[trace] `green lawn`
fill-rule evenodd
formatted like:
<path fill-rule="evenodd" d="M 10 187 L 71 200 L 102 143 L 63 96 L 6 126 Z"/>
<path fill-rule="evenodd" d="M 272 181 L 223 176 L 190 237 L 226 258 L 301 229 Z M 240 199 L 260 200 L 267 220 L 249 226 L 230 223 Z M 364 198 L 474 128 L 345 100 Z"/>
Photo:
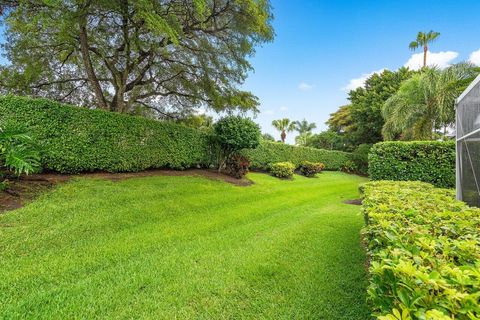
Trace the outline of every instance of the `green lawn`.
<path fill-rule="evenodd" d="M 361 248 L 359 232 L 363 222 L 358 206 L 343 204 L 343 200 L 358 198 L 357 186 L 366 179 L 337 172 L 324 172 L 316 178 L 295 177 L 293 181 L 284 181 L 262 174 L 252 173 L 248 176 L 256 183 L 248 187 L 241 187 L 200 177 L 173 177 L 159 176 L 115 181 L 84 178 L 65 184 L 22 209 L 0 215 L 0 318 L 88 319 L 368 319 L 369 312 L 365 303 L 366 285 L 365 256 Z"/>

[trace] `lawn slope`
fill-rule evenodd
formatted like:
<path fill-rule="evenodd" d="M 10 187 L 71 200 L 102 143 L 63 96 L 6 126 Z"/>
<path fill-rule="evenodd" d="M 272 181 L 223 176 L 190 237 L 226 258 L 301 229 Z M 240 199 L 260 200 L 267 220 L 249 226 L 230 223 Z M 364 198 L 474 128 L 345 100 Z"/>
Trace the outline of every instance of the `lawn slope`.
<path fill-rule="evenodd" d="M 368 319 L 368 310 L 365 304 L 366 276 L 364 265 L 365 257 L 360 245 L 359 232 L 362 222 L 358 206 L 343 204 L 344 200 L 358 198 L 357 187 L 365 179 L 336 172 L 323 172 L 318 178 L 308 179 L 297 175 L 293 181 L 284 181 L 262 174 L 252 173 L 248 176 L 256 183 L 248 187 L 241 187 L 200 177 L 149 177 L 115 181 L 82 178 L 59 187 L 24 208 L 0 216 L 0 318 L 105 319 Z"/>

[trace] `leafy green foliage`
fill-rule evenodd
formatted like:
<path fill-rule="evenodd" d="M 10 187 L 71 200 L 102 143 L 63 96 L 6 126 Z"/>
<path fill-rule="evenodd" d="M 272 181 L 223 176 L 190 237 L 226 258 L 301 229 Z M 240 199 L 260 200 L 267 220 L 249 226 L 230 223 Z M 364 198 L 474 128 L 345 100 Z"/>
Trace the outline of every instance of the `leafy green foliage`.
<path fill-rule="evenodd" d="M 15 125 L 12 123 L 0 127 L 0 167 L 3 167 L 13 172 L 18 175 L 23 174 L 29 174 L 38 170 L 40 166 L 40 154 L 32 138 L 23 127 L 23 125 Z"/>
<path fill-rule="evenodd" d="M 262 141 L 256 149 L 246 150 L 241 152 L 250 159 L 252 168 L 263 170 L 268 170 L 270 164 L 277 162 L 292 162 L 297 168 L 303 161 L 317 162 L 325 163 L 325 170 L 339 170 L 344 162 L 349 159 L 350 154 L 345 152 L 339 151 L 324 150 L 307 147 L 294 146 L 282 143 L 274 142 Z"/>
<path fill-rule="evenodd" d="M 261 137 L 261 133 L 258 125 L 250 119 L 237 116 L 227 116 L 217 121 L 214 126 L 214 137 L 220 148 L 218 155 L 218 167 L 219 171 L 223 170 L 228 174 L 238 178 L 240 178 L 247 173 L 250 162 L 246 159 L 244 155 L 239 154 L 239 151 L 243 149 L 249 149 L 257 147 L 259 145 Z"/>
<path fill-rule="evenodd" d="M 10 63 L 0 68 L 0 82 L 2 93 L 48 97 L 57 101 L 96 107 L 117 112 L 159 116 L 163 118 L 181 117 L 201 105 L 216 111 L 257 110 L 258 100 L 254 95 L 239 88 L 252 68 L 248 60 L 255 52 L 255 47 L 273 39 L 272 16 L 269 0 L 210 1 L 146 0 L 126 1 L 122 0 L 66 1 L 13 0 L 2 2 L 7 39 L 3 46 Z"/>
<path fill-rule="evenodd" d="M 0 97 L 0 121 L 12 121 L 23 124 L 29 128 L 43 151 L 41 165 L 46 169 L 69 173 L 100 170 L 112 172 L 127 171 L 136 171 L 152 168 L 160 168 L 164 167 L 182 169 L 197 166 L 208 166 L 211 161 L 211 152 L 207 135 L 193 129 L 172 122 L 151 120 L 143 118 L 98 110 L 93 110 L 65 105 L 45 99 L 35 99 L 11 96 Z M 12 154 L 12 162 L 17 158 Z"/>
<path fill-rule="evenodd" d="M 263 133 L 261 136 L 262 139 L 266 141 L 273 141 L 271 142 L 275 141 L 275 139 L 271 134 L 267 133 Z"/>
<path fill-rule="evenodd" d="M 403 82 L 398 91 L 386 101 L 382 112 L 385 119 L 385 123 L 382 132 L 385 140 L 392 140 L 400 138 L 404 140 L 433 140 L 435 131 L 443 129 L 446 134 L 446 128 L 455 122 L 455 100 L 465 88 L 465 82 L 470 83 L 478 74 L 478 69 L 472 65 L 464 63 L 452 66 L 444 70 L 433 68 L 426 68 L 420 73 Z"/>
<path fill-rule="evenodd" d="M 368 144 L 360 144 L 351 154 L 350 159 L 353 163 L 354 170 L 348 172 L 353 172 L 365 175 L 368 173 L 368 158 L 372 145 Z"/>
<path fill-rule="evenodd" d="M 370 261 L 370 285 L 368 291 L 376 315 L 382 320 L 399 319 L 479 319 L 480 311 L 478 300 L 480 284 L 479 270 L 480 264 L 480 209 L 469 208 L 463 202 L 455 201 L 455 190 L 439 189 L 429 184 L 420 182 L 402 182 L 380 181 L 365 184 L 362 188 L 364 195 L 363 210 L 367 224 L 363 232 L 367 242 Z"/>
<path fill-rule="evenodd" d="M 341 171 L 348 173 L 355 173 L 358 171 L 358 167 L 356 163 L 353 160 L 349 159 L 343 163 L 340 168 Z"/>
<path fill-rule="evenodd" d="M 279 178 L 289 178 L 293 177 L 294 171 L 296 167 L 293 163 L 289 162 L 278 162 L 270 165 L 269 170 L 272 175 Z"/>
<path fill-rule="evenodd" d="M 409 44 L 409 48 L 414 51 L 421 46 L 424 52 L 423 63 L 423 67 L 427 67 L 427 55 L 429 44 L 433 42 L 440 36 L 440 32 L 435 32 L 432 30 L 428 32 L 418 32 L 417 36 L 415 41 L 413 41 Z"/>
<path fill-rule="evenodd" d="M 384 104 L 391 96 L 395 94 L 403 81 L 411 77 L 415 73 L 405 68 L 401 68 L 395 72 L 386 70 L 379 74 L 376 73 L 366 80 L 365 86 L 349 92 L 349 100 L 351 101 L 350 110 L 351 120 L 350 129 L 348 133 L 349 138 L 355 146 L 364 143 L 372 144 L 383 140 L 382 133 L 382 129 L 384 124 L 384 120 L 382 116 L 382 109 Z"/>
<path fill-rule="evenodd" d="M 249 166 L 250 166 L 250 162 L 248 158 L 243 155 L 235 153 L 231 155 L 230 155 L 227 160 L 225 166 L 225 173 L 229 175 L 238 179 L 240 179 L 244 177 L 248 172 Z"/>
<path fill-rule="evenodd" d="M 369 175 L 372 180 L 404 180 L 421 181 L 431 183 L 439 187 L 455 187 L 455 143 L 451 141 L 444 142 L 434 141 L 416 141 L 414 142 L 384 142 L 376 144 L 372 147 L 369 156 Z"/>
<path fill-rule="evenodd" d="M 319 134 L 314 134 L 308 137 L 305 146 L 320 149 L 332 150 L 347 151 L 352 151 L 351 145 L 347 139 L 347 135 L 342 133 L 338 133 L 332 130 L 328 130 L 318 133 Z"/>
<path fill-rule="evenodd" d="M 228 116 L 217 121 L 214 126 L 214 130 L 215 136 L 222 148 L 228 152 L 236 152 L 245 149 L 250 149 L 255 148 L 259 145 L 261 132 L 258 125 L 250 119 L 238 116 Z"/>
<path fill-rule="evenodd" d="M 295 137 L 295 144 L 298 146 L 306 146 L 308 142 L 308 141 L 312 136 L 313 134 L 310 132 L 303 132 Z"/>
<path fill-rule="evenodd" d="M 307 177 L 314 177 L 316 174 L 321 172 L 325 167 L 326 166 L 322 163 L 317 163 L 306 161 L 305 161 L 300 164 L 299 168 L 298 168 L 301 174 Z"/>
<path fill-rule="evenodd" d="M 294 121 L 295 129 L 300 135 L 305 133 L 309 133 L 314 129 L 317 127 L 315 123 L 310 123 L 305 119 L 301 120 L 303 121 Z"/>
<path fill-rule="evenodd" d="M 185 117 L 179 120 L 178 122 L 188 127 L 203 131 L 203 132 L 210 133 L 213 131 L 213 117 L 205 114 L 195 115 L 197 114 L 193 114 Z"/>
<path fill-rule="evenodd" d="M 281 135 L 280 134 L 281 140 L 284 144 L 287 135 L 287 132 L 291 132 L 295 130 L 296 128 L 296 123 L 287 118 L 282 118 L 284 119 L 273 120 L 272 122 L 272 126 L 279 131 L 280 131 Z"/>

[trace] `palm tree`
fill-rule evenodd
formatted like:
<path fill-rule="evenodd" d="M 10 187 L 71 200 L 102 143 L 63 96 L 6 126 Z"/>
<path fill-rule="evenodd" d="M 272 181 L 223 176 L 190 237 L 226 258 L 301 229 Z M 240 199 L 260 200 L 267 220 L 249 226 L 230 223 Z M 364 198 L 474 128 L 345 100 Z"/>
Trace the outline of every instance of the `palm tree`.
<path fill-rule="evenodd" d="M 310 131 L 305 132 L 299 134 L 299 135 L 295 137 L 295 144 L 299 146 L 306 146 L 309 140 L 313 135 Z"/>
<path fill-rule="evenodd" d="M 286 135 L 286 133 L 295 130 L 295 123 L 290 121 L 290 119 L 286 118 L 281 119 L 272 121 L 272 126 L 274 126 L 277 130 L 281 132 L 281 139 L 283 143 L 285 143 Z"/>
<path fill-rule="evenodd" d="M 305 119 L 301 120 L 303 121 L 296 121 L 294 122 L 295 126 L 295 130 L 299 132 L 300 136 L 301 135 L 305 133 L 311 133 L 312 130 L 316 128 L 316 124 L 314 123 L 310 123 Z"/>
<path fill-rule="evenodd" d="M 414 140 L 433 139 L 435 130 L 442 128 L 446 134 L 446 128 L 454 123 L 455 115 L 454 104 L 456 99 L 464 89 L 467 83 L 471 82 L 478 73 L 473 65 L 464 63 L 452 66 L 444 70 L 440 70 L 436 68 L 426 69 L 425 72 L 414 75 L 413 77 L 403 82 L 396 94 L 389 98 L 386 102 L 382 111 L 385 122 L 382 132 L 385 140 L 392 140 L 396 138 L 400 135 L 404 140 Z"/>
<path fill-rule="evenodd" d="M 440 36 L 439 32 L 430 31 L 426 33 L 422 32 L 418 32 L 416 40 L 411 42 L 409 46 L 410 49 L 414 51 L 420 47 L 423 47 L 424 52 L 423 67 L 427 67 L 427 59 L 428 45 L 434 41 Z"/>

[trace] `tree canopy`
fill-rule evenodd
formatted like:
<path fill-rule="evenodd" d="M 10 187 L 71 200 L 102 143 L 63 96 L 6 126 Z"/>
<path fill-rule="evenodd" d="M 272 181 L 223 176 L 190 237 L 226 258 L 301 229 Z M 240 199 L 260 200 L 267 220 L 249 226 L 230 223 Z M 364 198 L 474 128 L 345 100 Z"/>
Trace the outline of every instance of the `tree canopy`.
<path fill-rule="evenodd" d="M 351 140 L 354 145 L 358 145 L 364 143 L 372 144 L 383 140 L 382 135 L 382 129 L 384 124 L 384 120 L 382 116 L 382 109 L 384 104 L 392 95 L 396 93 L 402 82 L 412 76 L 415 73 L 407 68 L 402 67 L 397 72 L 386 70 L 379 74 L 374 74 L 365 81 L 365 86 L 349 92 L 349 99 L 351 103 L 349 110 L 351 115 L 352 125 L 349 135 Z"/>
<path fill-rule="evenodd" d="M 81 0 L 46 1 L 38 0 L 9 0 L 2 2 L 2 20 L 6 26 L 6 41 L 3 45 L 9 64 L 0 69 L 0 82 L 1 92 L 46 97 L 61 101 L 125 113 L 152 114 L 162 117 L 173 117 L 188 114 L 195 108 L 203 105 L 215 111 L 243 110 L 256 110 L 258 99 L 252 94 L 238 88 L 252 68 L 247 59 L 255 52 L 255 47 L 273 39 L 272 18 L 270 4 L 268 0 Z"/>
<path fill-rule="evenodd" d="M 397 93 L 386 101 L 383 111 L 383 115 L 386 121 L 383 130 L 384 139 L 389 140 L 400 138 L 406 140 L 429 140 L 434 138 L 435 130 L 444 129 L 444 135 L 447 127 L 453 125 L 455 118 L 455 100 L 472 80 L 478 75 L 478 69 L 469 64 L 458 64 L 443 70 L 436 68 L 426 68 L 420 73 L 402 83 Z"/>

